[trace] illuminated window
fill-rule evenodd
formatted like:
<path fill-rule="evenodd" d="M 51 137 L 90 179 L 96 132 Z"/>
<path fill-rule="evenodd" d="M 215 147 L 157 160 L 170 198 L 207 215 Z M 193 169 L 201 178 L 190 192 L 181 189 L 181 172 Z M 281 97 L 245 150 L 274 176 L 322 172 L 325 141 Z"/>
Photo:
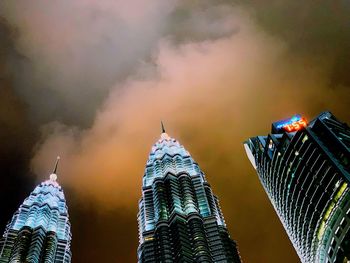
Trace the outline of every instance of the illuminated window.
<path fill-rule="evenodd" d="M 303 143 L 306 143 L 304 142 L 308 140 L 308 137 L 309 136 L 305 135 L 302 140 Z"/>
<path fill-rule="evenodd" d="M 269 149 L 271 149 L 273 148 L 273 141 L 271 139 L 269 142 L 269 147 L 268 145 Z"/>

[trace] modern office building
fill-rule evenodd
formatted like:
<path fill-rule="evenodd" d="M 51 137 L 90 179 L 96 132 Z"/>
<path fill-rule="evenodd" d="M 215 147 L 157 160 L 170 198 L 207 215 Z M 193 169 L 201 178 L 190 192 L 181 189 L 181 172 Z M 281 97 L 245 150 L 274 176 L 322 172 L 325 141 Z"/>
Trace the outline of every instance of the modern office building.
<path fill-rule="evenodd" d="M 148 160 L 143 178 L 142 197 L 139 203 L 139 211 L 138 215 L 139 233 L 138 263 L 172 262 L 214 262 L 218 263 L 231 262 L 241 262 L 236 243 L 231 239 L 225 224 L 218 200 L 214 194 L 203 173 L 191 156 L 178 141 L 168 136 L 163 127 L 163 132 L 160 139 L 153 146 Z"/>
<path fill-rule="evenodd" d="M 50 177 L 50 179 L 38 185 L 30 195 L 23 203 L 15 213 L 7 226 L 4 234 L 0 242 L 0 263 L 42 263 L 71 263 L 71 253 L 70 249 L 71 237 L 70 225 L 65 197 L 61 187 L 57 182 L 57 169 L 58 159 L 54 170 Z"/>
<path fill-rule="evenodd" d="M 340 121 L 329 112 L 324 112 L 309 123 L 298 114 L 289 119 L 273 123 L 271 133 L 266 136 L 251 137 L 244 145 L 249 159 L 256 170 L 260 180 L 302 262 L 342 262 L 350 262 L 350 191 L 349 187 L 350 173 L 350 129 L 348 125 Z"/>

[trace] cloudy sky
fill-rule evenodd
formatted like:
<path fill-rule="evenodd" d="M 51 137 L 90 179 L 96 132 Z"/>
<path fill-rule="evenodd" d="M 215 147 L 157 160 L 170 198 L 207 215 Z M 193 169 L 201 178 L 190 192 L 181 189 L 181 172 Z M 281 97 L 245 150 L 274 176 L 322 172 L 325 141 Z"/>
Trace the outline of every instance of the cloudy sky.
<path fill-rule="evenodd" d="M 245 154 L 242 143 L 248 137 L 269 132 L 271 122 L 299 113 L 311 119 L 323 110 L 330 110 L 341 120 L 350 123 L 350 3 L 344 0 L 305 1 L 301 3 L 291 0 L 141 0 L 51 0 L 1 0 L 0 5 L 0 159 L 0 198 L 0 225 L 1 232 L 16 209 L 37 183 L 48 177 L 57 155 L 62 156 L 58 179 L 65 191 L 73 227 L 73 262 L 136 262 L 137 236 L 136 212 L 144 167 L 151 147 L 160 135 L 160 119 L 165 122 L 168 133 L 185 145 L 204 172 L 220 200 L 229 230 L 238 244 L 244 262 L 297 262 L 297 257 Z"/>

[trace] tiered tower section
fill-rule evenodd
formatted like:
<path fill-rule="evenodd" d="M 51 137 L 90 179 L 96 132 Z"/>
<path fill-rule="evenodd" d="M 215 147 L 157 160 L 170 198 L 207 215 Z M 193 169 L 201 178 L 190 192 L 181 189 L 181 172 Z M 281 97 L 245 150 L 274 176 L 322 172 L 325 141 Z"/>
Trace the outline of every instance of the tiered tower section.
<path fill-rule="evenodd" d="M 236 244 L 230 237 L 224 221 L 217 197 L 213 193 L 202 171 L 182 145 L 170 136 L 163 130 L 161 137 L 152 148 L 146 167 L 143 179 L 142 197 L 139 203 L 139 211 L 138 215 L 139 233 L 138 263 L 169 262 L 241 262 L 237 249 Z"/>
<path fill-rule="evenodd" d="M 56 181 L 57 177 L 56 173 L 57 167 L 57 162 L 55 170 L 50 179 L 38 185 L 30 195 L 23 203 L 15 213 L 7 226 L 4 234 L 0 242 L 0 263 L 16 262 L 37 263 L 71 263 L 71 250 L 70 252 L 71 236 L 70 225 L 65 197 L 61 187 Z"/>
<path fill-rule="evenodd" d="M 350 190 L 349 186 L 350 178 L 350 129 L 348 125 L 339 121 L 329 112 L 324 112 L 308 124 L 301 116 L 297 115 L 290 119 L 277 122 L 272 125 L 272 130 L 269 135 L 250 138 L 245 144 L 248 156 L 253 166 L 257 171 L 259 178 L 302 262 L 316 262 L 320 263 L 337 262 L 349 262 L 350 258 Z"/>

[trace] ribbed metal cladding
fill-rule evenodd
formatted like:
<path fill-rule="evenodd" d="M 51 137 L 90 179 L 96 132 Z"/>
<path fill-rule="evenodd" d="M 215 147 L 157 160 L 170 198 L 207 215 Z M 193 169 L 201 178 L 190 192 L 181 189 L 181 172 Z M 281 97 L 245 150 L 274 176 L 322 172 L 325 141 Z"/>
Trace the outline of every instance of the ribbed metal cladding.
<path fill-rule="evenodd" d="M 70 223 L 68 217 L 68 212 L 64 195 L 61 188 L 55 179 L 50 179 L 38 185 L 13 216 L 6 228 L 5 232 L 0 241 L 0 263 L 13 263 L 17 262 L 36 263 L 71 263 L 71 255 L 70 246 L 71 240 Z M 57 178 L 54 173 L 52 178 Z"/>
<path fill-rule="evenodd" d="M 349 149 L 350 135 L 350 129 L 346 124 L 339 122 L 329 111 L 321 114 L 305 127 L 301 127 L 298 131 L 288 132 L 281 129 L 277 131 L 274 124 L 270 135 L 251 138 L 244 144 L 249 158 L 257 172 L 260 180 L 280 219 L 302 262 L 342 262 L 350 259 L 350 241 L 349 237 L 350 219 L 350 195 L 348 186 L 350 175 L 350 153 Z"/>
<path fill-rule="evenodd" d="M 138 263 L 172 262 L 206 262 L 210 263 L 217 262 L 221 263 L 228 262 L 241 262 L 236 244 L 229 236 L 217 198 L 213 194 L 203 174 L 188 152 L 174 139 L 163 133 L 160 138 L 152 148 L 147 164 L 143 180 L 142 197 L 139 203 L 139 212 L 138 216 L 140 244 L 138 250 Z"/>

